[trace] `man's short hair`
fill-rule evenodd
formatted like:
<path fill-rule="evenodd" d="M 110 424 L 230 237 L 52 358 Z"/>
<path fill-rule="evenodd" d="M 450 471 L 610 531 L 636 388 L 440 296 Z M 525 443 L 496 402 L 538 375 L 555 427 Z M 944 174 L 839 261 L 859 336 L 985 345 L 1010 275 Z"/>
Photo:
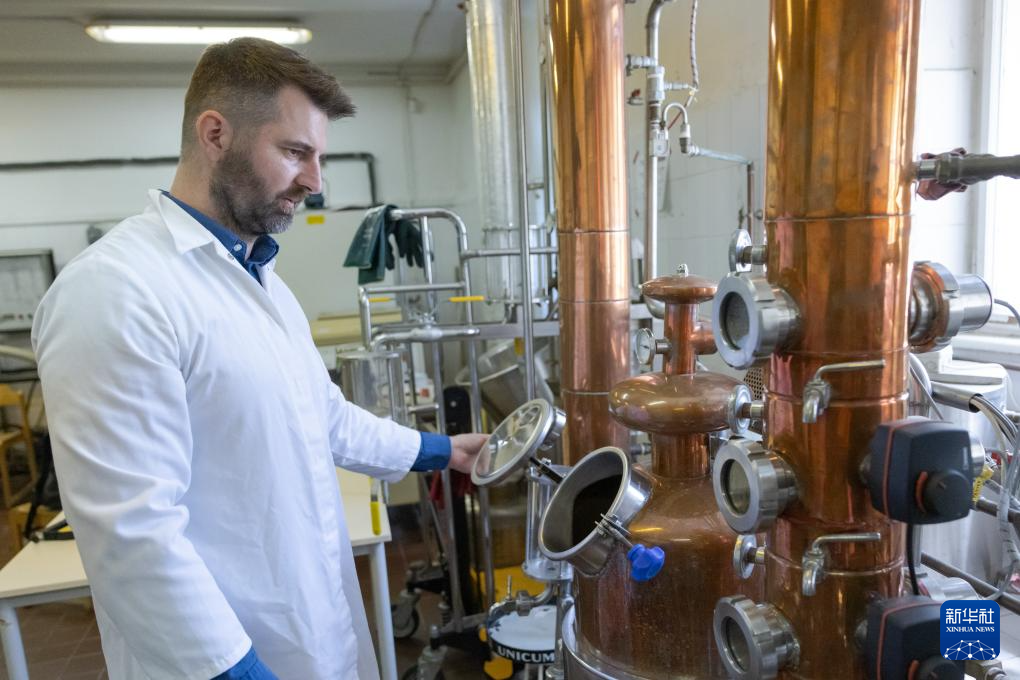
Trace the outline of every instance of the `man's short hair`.
<path fill-rule="evenodd" d="M 263 39 L 245 37 L 210 46 L 205 50 L 194 71 L 186 94 L 182 132 L 182 152 L 195 142 L 195 122 L 201 113 L 210 109 L 218 111 L 235 126 L 258 126 L 275 119 L 277 94 L 286 86 L 293 86 L 304 92 L 314 104 L 332 120 L 354 115 L 356 108 L 334 77 L 294 50 Z"/>

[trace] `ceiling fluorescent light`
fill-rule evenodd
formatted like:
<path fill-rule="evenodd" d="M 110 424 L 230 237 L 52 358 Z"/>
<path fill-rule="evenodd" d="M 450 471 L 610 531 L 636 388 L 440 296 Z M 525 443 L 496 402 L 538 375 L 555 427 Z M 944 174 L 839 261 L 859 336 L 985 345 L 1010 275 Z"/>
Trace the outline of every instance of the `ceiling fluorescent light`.
<path fill-rule="evenodd" d="M 87 25 L 85 29 L 88 35 L 99 42 L 129 44 L 177 44 L 206 45 L 223 42 L 240 37 L 254 37 L 261 38 L 282 44 L 301 44 L 309 42 L 312 36 L 311 31 L 305 28 L 291 25 L 252 25 L 200 24 L 187 25 L 98 22 Z"/>

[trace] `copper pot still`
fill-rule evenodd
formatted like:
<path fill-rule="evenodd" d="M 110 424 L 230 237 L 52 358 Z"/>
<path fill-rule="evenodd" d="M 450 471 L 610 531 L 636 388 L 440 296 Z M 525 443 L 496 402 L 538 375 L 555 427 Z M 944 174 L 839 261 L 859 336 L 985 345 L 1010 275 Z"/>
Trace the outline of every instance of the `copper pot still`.
<path fill-rule="evenodd" d="M 550 503 L 540 531 L 540 545 L 551 558 L 569 560 L 575 569 L 576 584 L 573 629 L 567 632 L 570 678 L 726 678 L 712 632 L 713 611 L 718 598 L 736 591 L 756 598 L 764 594 L 760 573 L 742 581 L 741 570 L 733 568 L 736 537 L 717 508 L 709 471 L 709 434 L 731 426 L 735 396 L 746 396 L 747 388 L 733 378 L 709 372 L 695 372 L 697 352 L 712 348 L 698 342 L 706 328 L 697 318 L 698 304 L 712 298 L 716 283 L 696 276 L 678 275 L 658 278 L 643 285 L 645 296 L 665 302 L 665 333 L 669 348 L 663 359 L 665 372 L 640 375 L 617 383 L 610 394 L 610 409 L 621 423 L 653 434 L 651 469 L 636 465 L 621 450 L 610 447 L 593 452 L 579 462 L 560 485 Z M 660 573 L 645 582 L 634 577 L 629 546 L 598 526 L 606 516 L 625 531 L 630 543 L 661 548 L 665 559 Z"/>

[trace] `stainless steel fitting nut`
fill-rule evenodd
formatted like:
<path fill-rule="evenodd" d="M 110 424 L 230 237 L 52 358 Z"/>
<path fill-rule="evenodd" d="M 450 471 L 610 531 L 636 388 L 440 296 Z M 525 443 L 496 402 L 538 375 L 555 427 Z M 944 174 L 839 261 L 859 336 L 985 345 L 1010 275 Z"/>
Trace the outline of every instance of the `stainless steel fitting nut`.
<path fill-rule="evenodd" d="M 767 257 L 767 249 L 766 245 L 755 246 L 749 233 L 746 229 L 738 229 L 732 234 L 729 249 L 729 272 L 747 272 L 751 270 L 752 265 L 762 265 L 766 263 Z"/>
<path fill-rule="evenodd" d="M 778 455 L 764 448 L 760 442 L 735 438 L 719 449 L 713 462 L 712 477 L 716 501 L 720 511 L 729 526 L 736 532 L 742 534 L 755 533 L 772 525 L 776 519 L 797 496 L 796 479 L 792 468 Z"/>
<path fill-rule="evenodd" d="M 948 268 L 936 262 L 920 261 L 915 264 L 912 272 L 909 311 L 909 339 L 912 351 L 925 352 L 945 347 L 959 333 L 977 329 L 985 325 L 990 317 L 994 304 L 993 296 L 986 282 L 977 275 L 955 276 Z"/>
<path fill-rule="evenodd" d="M 722 279 L 715 294 L 713 306 L 713 331 L 718 351 L 726 363 L 735 368 L 746 369 L 765 359 L 775 351 L 786 346 L 794 340 L 799 331 L 799 310 L 791 297 L 779 287 L 773 287 L 761 274 L 747 273 L 733 273 Z"/>
<path fill-rule="evenodd" d="M 744 534 L 738 536 L 735 542 L 732 559 L 734 570 L 743 581 L 750 578 L 756 566 L 765 564 L 765 546 L 757 546 L 757 537 L 753 534 Z"/>
<path fill-rule="evenodd" d="M 749 428 L 753 419 L 751 416 L 752 406 L 755 403 L 750 388 L 742 383 L 732 389 L 727 405 L 727 418 L 728 426 L 732 433 L 737 436 L 745 434 Z"/>
<path fill-rule="evenodd" d="M 770 680 L 777 677 L 780 670 L 798 665 L 800 646 L 791 624 L 772 604 L 757 604 L 743 596 L 728 596 L 720 599 L 715 607 L 713 624 L 715 639 L 722 661 L 730 678 L 737 680 Z"/>

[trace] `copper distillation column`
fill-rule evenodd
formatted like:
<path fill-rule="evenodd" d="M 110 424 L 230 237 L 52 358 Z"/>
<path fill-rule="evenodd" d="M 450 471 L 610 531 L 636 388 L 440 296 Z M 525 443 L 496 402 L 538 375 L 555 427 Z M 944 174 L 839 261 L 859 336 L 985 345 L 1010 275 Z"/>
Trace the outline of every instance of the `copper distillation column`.
<path fill-rule="evenodd" d="M 903 418 L 907 412 L 910 185 L 919 8 L 917 0 L 807 0 L 796 2 L 773 0 L 771 17 L 766 186 L 767 277 L 752 273 L 732 275 L 722 281 L 715 299 L 716 342 L 728 364 L 745 367 L 766 358 L 763 443 L 735 440 L 721 450 L 713 469 L 717 500 L 727 517 L 747 532 L 767 529 L 766 548 L 757 555 L 765 570 L 765 603 L 759 604 L 743 598 L 723 598 L 716 609 L 715 632 L 735 678 L 864 678 L 863 661 L 853 639 L 870 597 L 898 597 L 902 582 L 904 529 L 874 509 L 857 469 L 879 424 Z M 786 492 L 778 495 L 769 480 L 785 480 Z M 755 625 L 769 629 L 771 638 L 754 637 Z"/>
<path fill-rule="evenodd" d="M 568 420 L 563 446 L 565 463 L 570 465 L 597 447 L 610 444 L 627 447 L 628 431 L 609 418 L 608 395 L 611 387 L 629 374 L 629 233 L 626 211 L 626 182 L 624 120 L 624 0 L 551 0 L 549 8 L 552 40 L 551 67 L 560 278 L 559 282 L 562 361 L 561 395 Z"/>

